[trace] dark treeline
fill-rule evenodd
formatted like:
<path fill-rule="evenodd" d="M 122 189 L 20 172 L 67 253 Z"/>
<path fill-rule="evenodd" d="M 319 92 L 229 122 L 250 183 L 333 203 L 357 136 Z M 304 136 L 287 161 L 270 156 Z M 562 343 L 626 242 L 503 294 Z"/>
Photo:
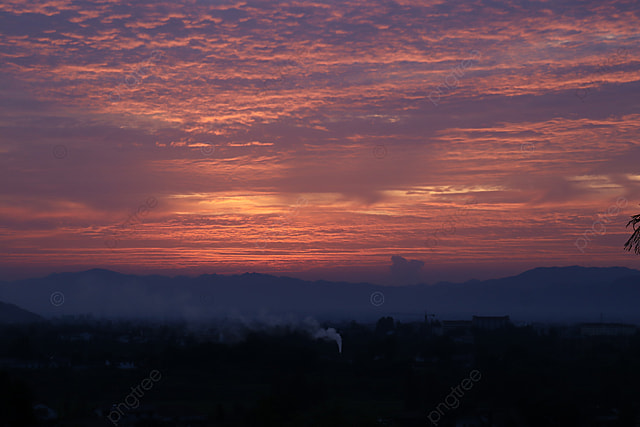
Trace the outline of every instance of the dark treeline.
<path fill-rule="evenodd" d="M 500 330 L 444 329 L 438 321 L 401 323 L 387 316 L 372 325 L 353 323 L 322 325 L 335 328 L 344 340 L 341 354 L 335 341 L 314 338 L 314 333 L 299 327 L 283 326 L 257 330 L 171 324 L 79 320 L 0 326 L 0 426 L 177 426 L 423 426 L 427 425 L 516 426 L 635 426 L 640 416 L 640 335 L 614 336 L 587 336 L 577 327 L 517 327 L 510 325 Z M 162 376 L 150 382 L 154 371 Z"/>

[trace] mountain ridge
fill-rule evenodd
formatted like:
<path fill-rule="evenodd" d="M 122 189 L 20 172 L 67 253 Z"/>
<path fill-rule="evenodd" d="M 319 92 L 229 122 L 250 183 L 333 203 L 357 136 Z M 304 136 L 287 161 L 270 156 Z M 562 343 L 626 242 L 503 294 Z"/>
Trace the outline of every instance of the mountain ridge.
<path fill-rule="evenodd" d="M 40 316 L 31 312 L 23 309 L 13 304 L 5 303 L 0 301 L 0 324 L 27 323 L 37 322 L 45 320 Z"/>
<path fill-rule="evenodd" d="M 640 300 L 640 271 L 623 267 L 539 267 L 508 277 L 484 280 L 473 279 L 462 283 L 440 282 L 430 285 L 425 283 L 403 286 L 384 286 L 361 282 L 357 283 L 320 280 L 313 281 L 252 272 L 231 275 L 203 274 L 195 277 L 126 274 L 104 269 L 93 269 L 72 273 L 56 273 L 40 278 L 0 283 L 0 301 L 7 301 L 29 311 L 51 317 L 92 313 L 99 317 L 149 317 L 202 319 L 227 316 L 294 315 L 349 320 L 380 318 L 388 313 L 437 313 L 441 316 L 499 315 L 508 314 L 515 318 L 538 320 L 557 320 L 578 317 L 595 318 L 602 312 L 621 318 L 640 318 L 633 303 Z M 51 301 L 55 293 L 62 294 L 56 304 Z"/>

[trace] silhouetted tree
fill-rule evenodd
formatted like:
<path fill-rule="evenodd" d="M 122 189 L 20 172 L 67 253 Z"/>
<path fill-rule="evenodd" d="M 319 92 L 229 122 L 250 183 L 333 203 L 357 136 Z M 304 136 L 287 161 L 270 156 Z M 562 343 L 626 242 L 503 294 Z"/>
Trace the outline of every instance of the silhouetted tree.
<path fill-rule="evenodd" d="M 393 331 L 395 328 L 395 323 L 393 317 L 387 316 L 388 317 L 383 317 L 378 320 L 376 326 L 376 334 L 383 335 L 384 335 L 388 332 Z"/>
<path fill-rule="evenodd" d="M 33 395 L 31 389 L 22 381 L 11 379 L 6 372 L 0 372 L 0 426 L 7 426 L 15 427 L 26 426 L 32 426 L 35 420 L 32 407 L 33 403 Z"/>
<path fill-rule="evenodd" d="M 640 214 L 632 216 L 630 221 L 627 223 L 627 227 L 632 224 L 634 231 L 631 236 L 625 244 L 625 249 L 630 251 L 633 247 L 635 254 L 640 254 L 640 228 L 636 228 L 636 224 L 640 223 Z"/>

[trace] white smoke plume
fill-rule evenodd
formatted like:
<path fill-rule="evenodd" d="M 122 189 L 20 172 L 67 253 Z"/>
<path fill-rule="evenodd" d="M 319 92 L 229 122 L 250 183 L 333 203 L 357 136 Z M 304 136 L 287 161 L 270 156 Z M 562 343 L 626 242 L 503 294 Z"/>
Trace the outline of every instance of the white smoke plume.
<path fill-rule="evenodd" d="M 321 329 L 316 332 L 314 336 L 315 339 L 321 338 L 331 340 L 335 340 L 338 346 L 339 352 L 341 355 L 342 351 L 342 338 L 338 332 L 333 328 L 329 328 L 327 329 Z"/>
<path fill-rule="evenodd" d="M 235 343 L 243 341 L 249 331 L 256 331 L 267 332 L 279 328 L 289 328 L 293 330 L 303 331 L 315 339 L 333 340 L 337 343 L 339 352 L 342 353 L 342 338 L 335 328 L 322 328 L 317 320 L 310 316 L 306 317 L 302 320 L 293 315 L 273 315 L 264 310 L 256 316 L 245 316 L 237 312 L 228 315 L 224 318 L 218 318 L 213 327 L 209 322 L 198 324 L 195 323 L 190 326 L 193 333 L 206 333 L 210 335 L 211 331 L 215 331 L 218 342 Z"/>

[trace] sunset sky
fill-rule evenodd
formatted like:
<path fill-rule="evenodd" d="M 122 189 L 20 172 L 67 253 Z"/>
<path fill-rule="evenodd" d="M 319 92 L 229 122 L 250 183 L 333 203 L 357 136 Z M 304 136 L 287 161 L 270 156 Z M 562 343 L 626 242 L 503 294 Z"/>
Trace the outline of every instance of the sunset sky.
<path fill-rule="evenodd" d="M 622 248 L 632 229 L 625 227 L 630 215 L 640 213 L 640 9 L 637 2 L 467 1 L 234 1 L 44 1 L 2 0 L 0 8 L 0 279 L 35 277 L 55 272 L 103 268 L 138 274 L 264 273 L 307 278 L 398 284 L 502 277 L 536 267 L 573 265 L 640 267 L 640 257 Z"/>

